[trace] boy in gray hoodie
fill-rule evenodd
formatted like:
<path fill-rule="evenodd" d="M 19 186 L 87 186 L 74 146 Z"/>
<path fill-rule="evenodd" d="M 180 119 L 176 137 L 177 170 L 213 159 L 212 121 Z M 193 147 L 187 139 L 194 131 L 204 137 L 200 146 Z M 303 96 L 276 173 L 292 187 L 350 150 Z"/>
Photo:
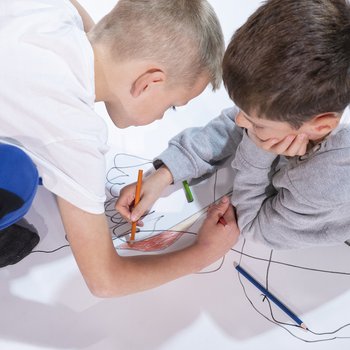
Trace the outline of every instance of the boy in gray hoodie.
<path fill-rule="evenodd" d="M 116 206 L 122 215 L 131 220 L 138 219 L 154 202 L 164 189 L 159 183 L 171 183 L 198 177 L 214 171 L 224 159 L 233 156 L 232 168 L 234 173 L 232 203 L 236 209 L 239 228 L 244 237 L 258 241 L 277 249 L 298 248 L 319 245 L 331 245 L 343 242 L 350 237 L 350 115 L 348 108 L 350 97 L 350 7 L 346 0 L 270 0 L 260 7 L 234 35 L 227 49 L 223 64 L 223 79 L 227 90 L 235 106 L 222 112 L 220 116 L 204 127 L 187 129 L 172 139 L 167 150 L 157 157 L 154 164 L 157 169 L 162 168 L 162 172 L 157 171 L 144 180 L 142 198 L 138 206 L 131 212 L 130 207 L 135 189 L 133 184 L 124 188 Z"/>

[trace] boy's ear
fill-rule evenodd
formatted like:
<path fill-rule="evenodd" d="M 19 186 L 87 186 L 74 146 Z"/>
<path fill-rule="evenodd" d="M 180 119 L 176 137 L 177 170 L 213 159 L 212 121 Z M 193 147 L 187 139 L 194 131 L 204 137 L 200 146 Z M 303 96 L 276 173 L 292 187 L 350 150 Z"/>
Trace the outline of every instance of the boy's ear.
<path fill-rule="evenodd" d="M 160 69 L 150 69 L 145 72 L 137 77 L 132 86 L 130 92 L 133 97 L 137 97 L 141 95 L 143 92 L 152 87 L 155 85 L 163 84 L 165 81 L 166 77 L 164 72 Z"/>
<path fill-rule="evenodd" d="M 310 122 L 310 124 L 314 131 L 320 134 L 326 134 L 330 132 L 337 127 L 339 123 L 340 117 L 339 113 L 331 112 L 327 113 L 325 113 L 315 116 Z"/>

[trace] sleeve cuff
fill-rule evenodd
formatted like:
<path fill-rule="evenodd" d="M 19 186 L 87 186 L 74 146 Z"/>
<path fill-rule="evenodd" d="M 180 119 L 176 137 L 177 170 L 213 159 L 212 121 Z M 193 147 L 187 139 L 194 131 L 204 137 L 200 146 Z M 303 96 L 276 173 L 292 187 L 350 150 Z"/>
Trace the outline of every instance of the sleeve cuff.
<path fill-rule="evenodd" d="M 170 171 L 174 179 L 174 183 L 185 180 L 190 180 L 196 177 L 195 175 L 197 172 L 194 165 L 191 161 L 189 157 L 185 154 L 186 150 L 181 150 L 173 144 L 153 160 L 153 166 L 157 169 L 164 164 Z"/>

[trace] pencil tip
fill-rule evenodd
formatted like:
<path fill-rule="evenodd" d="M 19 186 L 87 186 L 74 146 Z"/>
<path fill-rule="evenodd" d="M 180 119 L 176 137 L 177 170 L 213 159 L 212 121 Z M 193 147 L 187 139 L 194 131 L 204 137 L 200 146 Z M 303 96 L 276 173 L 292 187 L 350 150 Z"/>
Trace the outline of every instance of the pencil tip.
<path fill-rule="evenodd" d="M 301 325 L 300 323 L 300 327 L 304 329 L 305 331 L 309 331 L 308 330 L 307 326 L 303 323 Z"/>
<path fill-rule="evenodd" d="M 234 267 L 237 267 L 238 265 L 238 263 L 234 261 L 233 265 L 234 263 Z"/>

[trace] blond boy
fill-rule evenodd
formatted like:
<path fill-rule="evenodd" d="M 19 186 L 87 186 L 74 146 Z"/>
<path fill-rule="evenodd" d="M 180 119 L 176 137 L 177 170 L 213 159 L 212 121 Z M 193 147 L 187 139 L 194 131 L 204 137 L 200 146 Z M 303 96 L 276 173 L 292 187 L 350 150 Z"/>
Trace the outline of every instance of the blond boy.
<path fill-rule="evenodd" d="M 95 101 L 103 101 L 112 120 L 117 127 L 124 128 L 133 125 L 146 125 L 161 117 L 170 106 L 182 106 L 202 92 L 209 82 L 215 90 L 221 81 L 221 64 L 223 52 L 223 39 L 218 19 L 206 0 L 120 0 L 112 11 L 95 25 L 86 12 L 76 1 L 60 0 L 3 0 L 2 5 L 0 47 L 3 56 L 0 67 L 2 82 L 0 90 L 1 141 L 16 144 L 27 152 L 36 164 L 45 187 L 56 195 L 68 239 L 79 268 L 92 294 L 103 297 L 122 295 L 154 287 L 202 268 L 215 261 L 227 252 L 237 237 L 233 215 L 227 201 L 212 209 L 195 244 L 183 250 L 166 255 L 122 258 L 118 256 L 113 246 L 104 211 L 105 160 L 107 129 L 105 123 L 94 111 Z M 218 214 L 226 212 L 227 227 L 217 224 Z"/>

